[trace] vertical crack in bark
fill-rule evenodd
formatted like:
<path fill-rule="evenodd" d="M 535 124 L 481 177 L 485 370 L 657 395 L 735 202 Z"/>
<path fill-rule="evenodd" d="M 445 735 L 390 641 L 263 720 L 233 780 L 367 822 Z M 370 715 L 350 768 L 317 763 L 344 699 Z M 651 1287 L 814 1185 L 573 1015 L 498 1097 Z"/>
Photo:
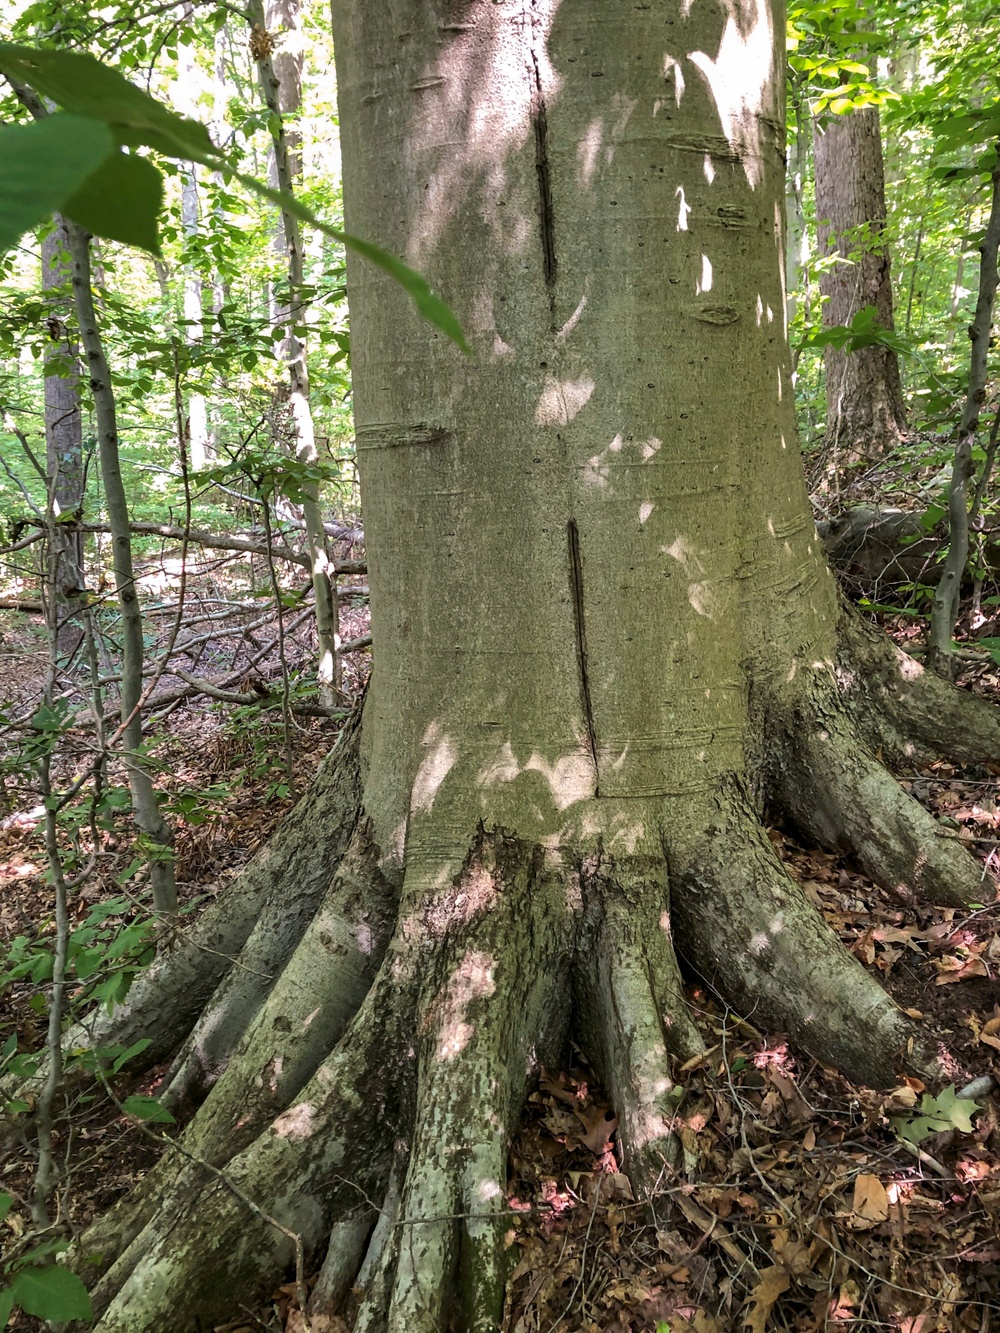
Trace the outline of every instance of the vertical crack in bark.
<path fill-rule="evenodd" d="M 588 673 L 585 629 L 583 584 L 578 527 L 576 521 L 571 518 L 568 522 L 567 528 L 570 580 L 573 608 L 575 639 L 581 688 L 581 695 L 587 728 L 589 746 L 595 770 L 595 798 L 600 796 L 600 787 L 596 737 Z"/>
<path fill-rule="evenodd" d="M 539 200 L 539 219 L 544 279 L 548 294 L 550 309 L 554 317 L 556 266 L 554 220 L 550 166 L 548 156 L 547 108 L 542 88 L 541 74 L 537 52 L 533 39 L 530 52 L 532 68 L 531 117 L 535 143 L 535 163 Z"/>

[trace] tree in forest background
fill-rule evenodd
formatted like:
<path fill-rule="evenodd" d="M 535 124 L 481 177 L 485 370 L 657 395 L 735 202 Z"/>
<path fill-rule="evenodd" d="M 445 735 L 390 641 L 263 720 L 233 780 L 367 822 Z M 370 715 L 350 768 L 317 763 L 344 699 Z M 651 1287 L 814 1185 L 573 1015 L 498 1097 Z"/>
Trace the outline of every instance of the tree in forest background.
<path fill-rule="evenodd" d="M 879 106 L 890 95 L 873 76 L 876 53 L 886 45 L 886 37 L 867 29 L 874 26 L 865 8 L 834 5 L 808 9 L 793 7 L 789 26 L 795 87 L 816 85 L 835 77 L 840 86 L 819 88 L 812 107 L 814 195 L 823 326 L 826 330 L 850 327 L 868 310 L 873 327 L 893 333 L 893 292 L 886 218 L 885 177 Z M 826 448 L 864 457 L 879 453 L 898 442 L 906 420 L 897 352 L 891 340 L 874 338 L 852 351 L 835 341 L 826 341 L 824 352 L 826 383 Z M 801 94 L 796 103 L 796 146 L 803 137 Z"/>
<path fill-rule="evenodd" d="M 816 124 L 814 139 L 816 198 L 820 253 L 827 258 L 836 257 L 819 281 L 824 298 L 823 316 L 826 327 L 850 326 L 866 308 L 874 310 L 876 327 L 891 333 L 894 327 L 890 257 L 884 234 L 886 216 L 883 156 L 878 107 L 864 107 Z M 906 423 L 897 351 L 885 342 L 876 341 L 850 353 L 830 343 L 825 350 L 828 445 L 868 457 L 898 442 Z"/>
<path fill-rule="evenodd" d="M 933 1059 L 905 1017 L 832 935 L 779 862 L 761 823 L 765 798 L 811 840 L 855 855 L 867 873 L 903 899 L 964 904 L 986 896 L 980 866 L 887 774 L 881 758 L 995 755 L 1000 724 L 988 707 L 924 673 L 844 610 L 816 540 L 797 451 L 783 300 L 782 29 L 769 6 L 622 11 L 607 0 L 537 4 L 526 21 L 500 6 L 335 4 L 348 227 L 406 256 L 458 313 L 474 352 L 469 359 L 421 320 L 382 272 L 350 262 L 357 433 L 373 596 L 374 672 L 362 715 L 347 728 L 315 787 L 230 892 L 160 959 L 110 1025 L 116 1040 L 150 1039 L 147 1059 L 161 1058 L 188 1028 L 163 1097 L 192 1116 L 180 1146 L 79 1243 L 103 1333 L 179 1329 L 227 1315 L 235 1296 L 268 1287 L 301 1254 L 327 1252 L 312 1304 L 359 1303 L 356 1328 L 433 1330 L 454 1316 L 483 1331 L 500 1322 L 505 1154 L 533 1069 L 559 1052 L 572 1022 L 613 1097 L 627 1172 L 646 1198 L 682 1163 L 672 1125 L 679 1065 L 703 1048 L 684 1001 L 674 947 L 733 1005 L 859 1079 L 884 1084 L 904 1059 L 926 1072 Z"/>

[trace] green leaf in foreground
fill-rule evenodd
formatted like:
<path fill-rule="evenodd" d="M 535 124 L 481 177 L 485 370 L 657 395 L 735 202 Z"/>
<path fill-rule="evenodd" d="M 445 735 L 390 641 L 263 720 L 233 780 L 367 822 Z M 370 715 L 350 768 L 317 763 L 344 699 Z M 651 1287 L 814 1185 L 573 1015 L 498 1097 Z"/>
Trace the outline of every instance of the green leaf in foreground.
<path fill-rule="evenodd" d="M 162 1123 L 174 1123 L 174 1116 L 154 1097 L 139 1095 L 133 1095 L 125 1099 L 122 1104 L 122 1108 L 125 1113 L 145 1122 Z"/>
<path fill-rule="evenodd" d="M 162 174 L 147 157 L 118 152 L 109 156 L 102 164 L 61 207 L 61 211 L 88 231 L 105 238 L 136 246 L 156 256 L 160 255 L 158 219 L 163 199 Z"/>
<path fill-rule="evenodd" d="M 29 85 L 42 96 L 50 99 L 68 112 L 105 122 L 120 132 L 118 137 L 131 145 L 144 144 L 172 156 L 184 157 L 210 165 L 217 165 L 220 157 L 206 128 L 198 122 L 183 118 L 126 79 L 118 70 L 106 65 L 87 53 L 61 50 L 45 50 L 0 41 L 0 70 Z"/>
<path fill-rule="evenodd" d="M 407 291 L 421 315 L 444 333 L 464 352 L 471 354 L 460 325 L 448 305 L 434 294 L 424 278 L 392 254 L 369 242 L 343 232 L 339 238 L 346 247 L 363 256 L 389 274 Z"/>
<path fill-rule="evenodd" d="M 425 279 L 391 253 L 372 243 L 330 226 L 319 219 L 310 209 L 294 196 L 272 188 L 243 173 L 234 173 L 239 181 L 248 189 L 274 203 L 280 208 L 306 222 L 382 269 L 399 283 L 412 299 L 419 313 L 448 337 L 466 354 L 472 355 L 460 324 L 446 303 L 434 295 Z"/>
<path fill-rule="evenodd" d="M 27 1313 L 42 1319 L 58 1323 L 78 1319 L 92 1319 L 93 1311 L 85 1286 L 77 1275 L 66 1268 L 55 1265 L 43 1267 L 25 1267 L 17 1272 L 9 1289 L 12 1301 Z"/>
<path fill-rule="evenodd" d="M 114 134 L 113 144 L 149 147 L 163 154 L 226 169 L 228 164 L 201 123 L 183 118 L 133 84 L 117 70 L 82 52 L 36 49 L 0 41 L 0 71 L 24 83 L 78 118 L 87 118 L 101 132 Z M 337 240 L 393 277 L 411 297 L 419 313 L 466 353 L 470 351 L 460 325 L 447 304 L 434 295 L 425 279 L 395 256 L 376 245 L 325 224 L 294 196 L 272 189 L 242 172 L 233 173 L 247 188 Z M 82 189 L 74 202 L 80 213 L 93 217 L 71 216 L 96 234 L 130 241 L 158 255 L 158 241 L 149 234 L 148 195 L 137 206 L 116 181 L 113 194 L 99 202 L 94 192 Z M 35 211 L 13 240 L 57 207 L 84 182 L 110 151 L 109 146 L 97 160 L 93 160 L 44 208 Z M 55 116 L 23 128 L 36 130 L 64 117 Z M 121 161 L 133 161 L 123 156 L 110 170 L 122 172 Z M 0 188 L 0 208 L 7 191 Z M 123 226 L 130 230 L 128 238 L 122 235 Z M 0 238 L 4 234 L 0 212 Z M 125 217 L 114 216 L 117 208 Z M 137 231 L 144 239 L 133 239 Z"/>
<path fill-rule="evenodd" d="M 114 138 L 106 125 L 98 121 L 75 115 L 56 114 L 26 125 L 13 125 L 0 129 L 0 160 L 4 164 L 0 179 L 0 254 L 5 253 L 25 233 L 59 208 L 115 150 Z"/>
<path fill-rule="evenodd" d="M 13 1197 L 6 1193 L 0 1191 L 0 1223 L 6 1217 L 13 1204 Z"/>

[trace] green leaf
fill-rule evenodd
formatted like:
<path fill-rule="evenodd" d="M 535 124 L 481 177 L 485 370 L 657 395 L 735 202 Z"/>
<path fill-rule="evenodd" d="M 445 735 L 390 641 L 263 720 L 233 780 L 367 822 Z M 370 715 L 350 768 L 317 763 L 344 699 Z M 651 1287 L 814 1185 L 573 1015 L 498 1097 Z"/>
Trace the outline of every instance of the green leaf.
<path fill-rule="evenodd" d="M 53 1265 L 45 1267 L 26 1267 L 16 1273 L 10 1288 L 13 1301 L 27 1313 L 52 1322 L 67 1322 L 74 1319 L 92 1319 L 93 1311 L 85 1286 L 77 1275 L 64 1267 Z"/>
<path fill-rule="evenodd" d="M 968 1133 L 972 1131 L 971 1114 L 981 1107 L 973 1100 L 959 1098 L 952 1083 L 935 1097 L 925 1093 L 917 1113 L 903 1117 L 891 1117 L 890 1122 L 898 1137 L 915 1145 L 932 1134 L 950 1130 Z"/>
<path fill-rule="evenodd" d="M 14 1303 L 14 1298 L 10 1286 L 0 1290 L 0 1329 L 5 1328 L 8 1322 L 11 1311 Z"/>
<path fill-rule="evenodd" d="M 214 167 L 229 166 L 202 124 L 179 116 L 133 84 L 120 73 L 86 53 L 38 49 L 0 42 L 0 72 L 11 74 L 72 114 L 107 123 L 119 144 L 130 147 L 147 146 L 167 156 L 197 161 Z M 394 278 L 408 293 L 420 314 L 449 337 L 463 352 L 470 352 L 460 325 L 448 305 L 435 296 L 424 278 L 396 257 L 380 247 L 321 222 L 312 211 L 293 196 L 271 188 L 240 172 L 233 173 L 246 187 L 358 253 Z M 96 163 L 90 163 L 90 170 L 77 177 L 74 185 L 90 174 Z M 118 194 L 109 203 L 123 204 Z"/>
<path fill-rule="evenodd" d="M 936 1116 L 944 1120 L 950 1126 L 964 1133 L 972 1132 L 973 1128 L 971 1115 L 980 1109 L 979 1104 L 975 1100 L 958 1098 L 955 1087 L 952 1083 L 940 1092 L 936 1099 Z"/>
<path fill-rule="evenodd" d="M 0 129 L 0 160 L 4 164 L 0 182 L 0 254 L 5 253 L 22 235 L 54 212 L 114 150 L 114 139 L 107 127 L 99 122 L 72 115 L 53 115 L 27 125 L 13 125 Z"/>
<path fill-rule="evenodd" d="M 119 72 L 85 53 L 61 50 L 44 50 L 0 42 L 0 70 L 31 86 L 35 91 L 55 102 L 67 112 L 105 122 L 113 128 L 119 141 L 130 146 L 145 145 L 170 156 L 188 158 L 209 165 L 218 165 L 220 154 L 213 144 L 206 128 L 197 122 L 183 118 L 131 83 Z"/>
<path fill-rule="evenodd" d="M 79 980 L 85 980 L 98 971 L 102 964 L 104 957 L 104 950 L 96 948 L 90 949 L 81 949 L 74 959 L 74 969 Z"/>
<path fill-rule="evenodd" d="M 361 255 L 393 277 L 409 294 L 420 314 L 432 324 L 443 332 L 465 353 L 471 355 L 471 351 L 465 339 L 461 326 L 446 303 L 433 294 L 425 279 L 395 256 L 375 245 L 360 238 L 344 233 L 338 237 L 346 247 Z"/>
<path fill-rule="evenodd" d="M 144 1122 L 167 1123 L 174 1123 L 174 1117 L 156 1098 L 142 1095 L 134 1095 L 125 1099 L 122 1104 L 122 1109 L 128 1114 Z"/>
<path fill-rule="evenodd" d="M 460 324 L 446 303 L 434 295 L 425 279 L 395 256 L 375 244 L 334 228 L 323 222 L 305 205 L 293 195 L 272 188 L 243 173 L 235 172 L 235 176 L 246 188 L 276 204 L 279 208 L 308 223 L 383 270 L 397 281 L 410 296 L 420 314 L 443 332 L 465 353 L 472 355 Z"/>
<path fill-rule="evenodd" d="M 118 1073 L 125 1064 L 135 1056 L 145 1050 L 151 1043 L 151 1039 L 143 1038 L 138 1040 L 130 1046 L 124 1051 L 119 1054 L 112 1067 L 114 1073 Z"/>
<path fill-rule="evenodd" d="M 0 1223 L 7 1216 L 13 1204 L 13 1197 L 6 1193 L 0 1191 Z"/>
<path fill-rule="evenodd" d="M 163 200 L 162 174 L 147 157 L 119 152 L 110 156 L 61 207 L 61 211 L 89 231 L 101 237 L 136 246 L 158 257 L 160 253 L 158 218 Z"/>

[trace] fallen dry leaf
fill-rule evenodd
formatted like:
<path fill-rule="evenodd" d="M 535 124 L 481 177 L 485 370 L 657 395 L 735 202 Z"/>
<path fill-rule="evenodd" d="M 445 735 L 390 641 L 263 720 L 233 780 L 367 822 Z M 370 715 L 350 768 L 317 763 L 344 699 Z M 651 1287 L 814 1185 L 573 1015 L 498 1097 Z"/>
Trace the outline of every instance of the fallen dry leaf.
<path fill-rule="evenodd" d="M 856 1177 L 852 1210 L 847 1223 L 855 1230 L 867 1229 L 887 1220 L 889 1212 L 889 1201 L 887 1192 L 876 1176 L 865 1174 Z"/>
<path fill-rule="evenodd" d="M 939 960 L 935 960 L 934 965 L 938 973 L 936 980 L 938 986 L 968 979 L 977 976 L 988 976 L 989 972 L 987 966 L 979 956 L 973 956 L 967 959 L 962 959 L 955 956 L 947 955 Z"/>
<path fill-rule="evenodd" d="M 749 1327 L 753 1333 L 766 1333 L 767 1322 L 774 1305 L 783 1292 L 787 1290 L 791 1281 L 789 1274 L 783 1267 L 775 1266 L 760 1272 L 760 1279 L 751 1291 L 750 1300 L 752 1307 L 744 1317 L 744 1325 Z"/>

